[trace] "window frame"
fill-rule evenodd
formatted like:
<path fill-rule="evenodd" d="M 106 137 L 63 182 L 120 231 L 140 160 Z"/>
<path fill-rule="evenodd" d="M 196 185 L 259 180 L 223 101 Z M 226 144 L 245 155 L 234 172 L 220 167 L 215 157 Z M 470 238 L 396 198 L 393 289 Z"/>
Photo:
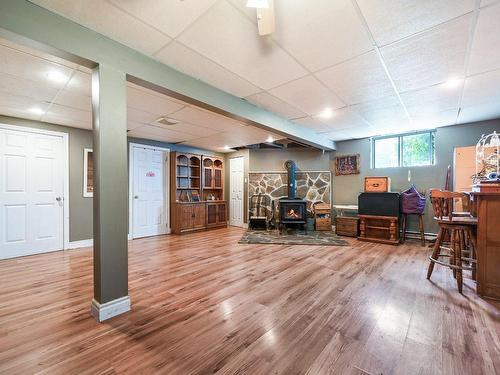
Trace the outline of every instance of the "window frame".
<path fill-rule="evenodd" d="M 412 168 L 425 167 L 432 166 L 436 164 L 435 150 L 435 137 L 436 129 L 427 130 L 405 133 L 395 134 L 373 137 L 370 139 L 371 149 L 371 169 L 399 168 Z M 422 134 L 428 134 L 430 147 L 429 150 L 429 157 L 430 163 L 425 165 L 405 166 L 403 164 L 404 159 L 403 144 L 403 138 L 407 136 L 421 135 Z M 389 138 L 396 138 L 398 142 L 398 157 L 397 155 L 398 165 L 396 166 L 380 167 L 376 167 L 376 141 Z"/>

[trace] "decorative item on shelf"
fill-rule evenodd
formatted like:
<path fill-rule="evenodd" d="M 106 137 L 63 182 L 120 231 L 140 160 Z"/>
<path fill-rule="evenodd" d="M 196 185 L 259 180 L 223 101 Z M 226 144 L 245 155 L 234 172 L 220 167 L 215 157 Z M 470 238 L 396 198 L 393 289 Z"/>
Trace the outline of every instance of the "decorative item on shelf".
<path fill-rule="evenodd" d="M 389 177 L 374 176 L 364 177 L 364 191 L 367 192 L 390 192 L 391 188 L 391 181 Z"/>
<path fill-rule="evenodd" d="M 493 133 L 487 135 L 483 135 L 477 143 L 476 146 L 476 159 L 475 164 L 476 168 L 476 172 L 473 179 L 475 184 L 486 180 L 498 180 L 498 176 L 500 175 L 500 139 L 499 134 L 497 134 L 495 130 Z"/>
<path fill-rule="evenodd" d="M 357 155 L 352 155 L 336 156 L 334 161 L 335 165 L 335 176 L 344 175 L 360 174 L 360 154 L 355 154 Z"/>

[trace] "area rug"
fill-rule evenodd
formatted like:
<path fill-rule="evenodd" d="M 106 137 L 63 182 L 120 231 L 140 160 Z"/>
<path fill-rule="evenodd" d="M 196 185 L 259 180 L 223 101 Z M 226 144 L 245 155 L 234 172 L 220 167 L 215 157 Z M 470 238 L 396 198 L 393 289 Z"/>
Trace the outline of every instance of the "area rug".
<path fill-rule="evenodd" d="M 338 236 L 334 232 L 324 231 L 310 231 L 306 234 L 301 231 L 296 231 L 284 232 L 281 234 L 276 230 L 267 231 L 263 230 L 248 230 L 238 243 L 242 244 L 270 244 L 303 245 L 319 245 L 342 246 L 348 245 L 348 242 Z"/>

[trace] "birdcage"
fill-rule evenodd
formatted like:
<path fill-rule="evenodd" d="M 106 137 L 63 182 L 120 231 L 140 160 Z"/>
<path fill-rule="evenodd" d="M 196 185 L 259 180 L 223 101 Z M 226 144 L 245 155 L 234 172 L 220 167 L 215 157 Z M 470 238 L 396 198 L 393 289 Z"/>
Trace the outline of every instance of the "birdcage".
<path fill-rule="evenodd" d="M 500 139 L 495 130 L 493 133 L 486 135 L 482 135 L 476 146 L 476 173 L 474 177 L 475 182 L 487 180 L 498 180 L 500 177 Z"/>

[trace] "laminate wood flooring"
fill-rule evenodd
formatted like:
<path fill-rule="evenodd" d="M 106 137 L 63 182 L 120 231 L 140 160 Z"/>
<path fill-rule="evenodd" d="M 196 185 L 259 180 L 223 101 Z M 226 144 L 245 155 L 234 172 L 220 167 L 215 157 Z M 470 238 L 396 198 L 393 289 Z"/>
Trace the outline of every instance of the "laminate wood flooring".
<path fill-rule="evenodd" d="M 92 292 L 92 250 L 87 248 L 0 261 L 0 374 L 7 374 L 253 374 L 500 374 L 500 304 L 478 298 L 472 281 L 466 279 L 463 296 L 459 294 L 450 270 L 436 266 L 431 283 L 426 278 L 428 249 L 416 243 L 394 246 L 361 242 L 349 238 L 349 246 L 302 246 L 237 244 L 244 232 L 236 227 L 178 236 L 172 235 L 131 241 L 129 248 L 129 283 L 132 311 L 99 325 L 90 315 Z"/>

